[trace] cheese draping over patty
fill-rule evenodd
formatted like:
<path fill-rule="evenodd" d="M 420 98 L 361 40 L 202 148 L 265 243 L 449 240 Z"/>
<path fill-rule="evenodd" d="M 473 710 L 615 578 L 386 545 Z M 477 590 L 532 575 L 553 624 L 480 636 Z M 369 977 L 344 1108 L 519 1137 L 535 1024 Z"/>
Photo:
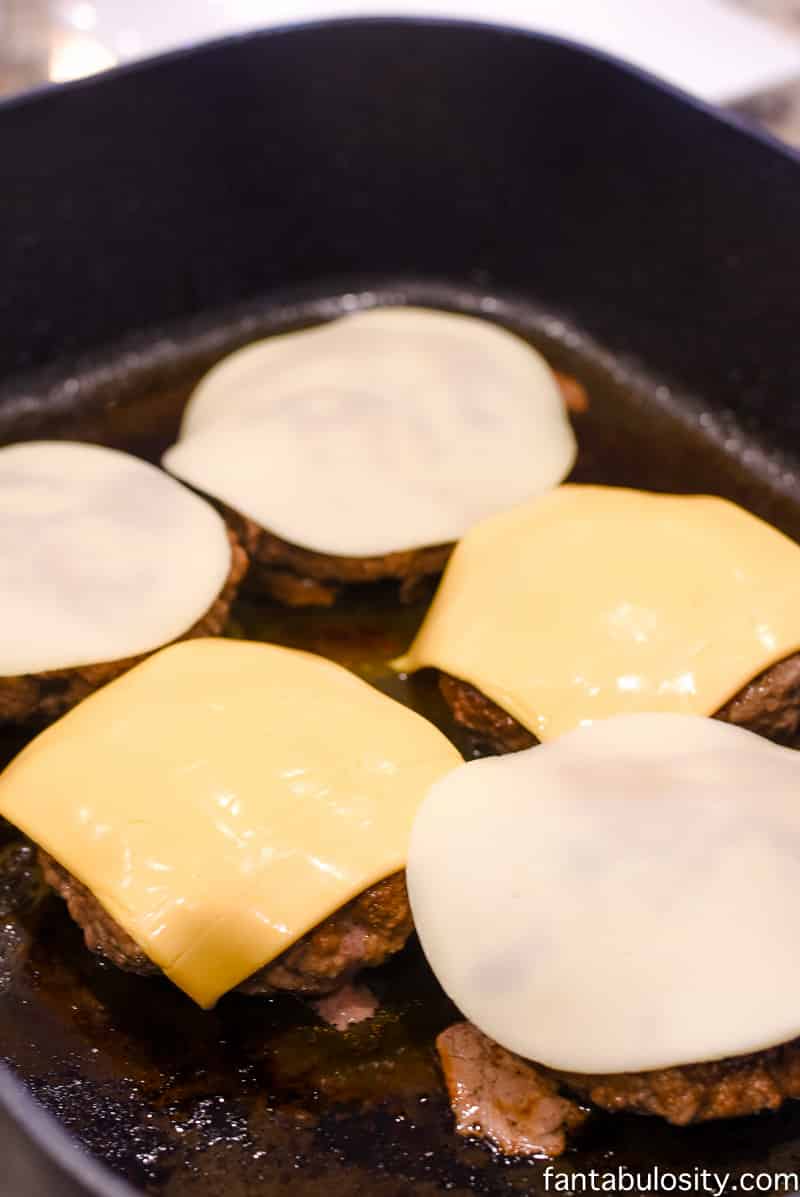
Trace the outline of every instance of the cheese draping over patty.
<path fill-rule="evenodd" d="M 0 678 L 120 660 L 156 649 L 184 634 L 208 611 L 223 588 L 231 567 L 231 550 L 223 520 L 208 503 L 147 462 L 113 449 L 70 442 L 26 442 L 0 448 Z"/>
<path fill-rule="evenodd" d="M 425 309 L 389 307 L 355 313 L 318 327 L 258 341 L 228 356 L 202 380 L 187 405 L 179 440 L 163 457 L 166 468 L 189 484 L 221 501 L 288 542 L 325 554 L 365 557 L 456 541 L 475 521 L 555 486 L 569 473 L 576 454 L 575 440 L 555 377 L 541 355 L 520 338 L 485 320 Z"/>
<path fill-rule="evenodd" d="M 335 664 L 308 653 L 250 642 L 200 639 L 166 648 L 89 698 L 31 742 L 0 777 L 0 815 L 15 824 L 82 882 L 166 975 L 202 1006 L 208 1006 L 270 961 L 363 890 L 404 867 L 412 818 L 428 787 L 462 760 L 453 745 L 430 723 Z"/>
<path fill-rule="evenodd" d="M 654 712 L 605 719 L 523 752 L 463 765 L 433 786 L 414 823 L 407 874 L 412 911 L 423 948 L 441 984 L 462 1012 L 493 1040 L 524 1057 L 567 1072 L 598 1073 L 640 1071 L 723 1058 L 776 1046 L 800 1035 L 800 956 L 796 949 L 800 912 L 800 755 L 719 720 Z"/>
<path fill-rule="evenodd" d="M 406 672 L 432 666 L 473 685 L 543 741 L 590 720 L 639 711 L 665 711 L 710 715 L 763 670 L 800 648 L 800 547 L 771 526 L 731 502 L 715 497 L 665 495 L 613 487 L 568 485 L 473 527 L 455 550 L 429 612 L 408 653 L 395 664 Z"/>

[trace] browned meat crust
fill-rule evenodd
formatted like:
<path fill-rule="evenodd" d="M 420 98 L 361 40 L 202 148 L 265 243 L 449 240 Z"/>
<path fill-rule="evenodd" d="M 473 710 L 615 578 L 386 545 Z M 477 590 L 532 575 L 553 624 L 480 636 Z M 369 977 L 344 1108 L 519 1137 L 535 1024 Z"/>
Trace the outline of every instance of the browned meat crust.
<path fill-rule="evenodd" d="M 339 1031 L 345 1031 L 351 1026 L 374 1017 L 378 1009 L 378 1000 L 366 986 L 346 983 L 334 993 L 320 998 L 312 1003 L 314 1010 L 322 1020 Z"/>
<path fill-rule="evenodd" d="M 48 722 L 60 716 L 94 691 L 122 674 L 152 654 L 146 653 L 137 656 L 110 662 L 4 678 L 0 677 L 0 723 L 22 724 L 31 721 Z M 230 573 L 222 590 L 205 615 L 178 640 L 219 635 L 226 625 L 230 608 L 248 566 L 247 556 L 234 533 L 228 530 L 232 552 Z"/>
<path fill-rule="evenodd" d="M 495 750 L 503 753 L 520 751 L 538 743 L 537 738 L 499 706 L 489 699 L 477 688 L 446 673 L 439 673 L 439 688 L 457 722 L 480 735 Z"/>
<path fill-rule="evenodd" d="M 314 929 L 269 965 L 240 986 L 243 992 L 258 994 L 279 990 L 312 995 L 325 995 L 338 989 L 363 968 L 377 967 L 404 947 L 413 929 L 404 873 L 397 873 L 369 888 Z"/>
<path fill-rule="evenodd" d="M 566 407 L 569 412 L 574 415 L 584 414 L 589 410 L 590 404 L 588 392 L 582 383 L 573 377 L 554 370 L 554 374 Z"/>
<path fill-rule="evenodd" d="M 565 1091 L 611 1113 L 629 1112 L 660 1117 L 677 1126 L 713 1120 L 734 1118 L 777 1109 L 784 1100 L 800 1098 L 800 1039 L 771 1049 L 717 1061 L 637 1073 L 606 1075 L 587 1075 L 561 1072 L 530 1063 L 498 1046 L 466 1021 L 450 1028 L 439 1037 L 437 1044 L 459 1133 L 487 1138 L 507 1154 L 524 1154 L 539 1150 L 555 1156 L 565 1149 L 567 1135 L 581 1124 L 586 1113 L 559 1095 Z"/>
<path fill-rule="evenodd" d="M 466 1021 L 450 1027 L 439 1036 L 436 1044 L 456 1122 L 457 1133 L 463 1136 L 484 1138 L 506 1155 L 560 1155 L 565 1149 L 568 1135 L 584 1121 L 586 1114 L 575 1103 L 559 1094 L 557 1082 L 543 1072 L 501 1047 Z"/>
<path fill-rule="evenodd" d="M 714 717 L 750 730 L 780 744 L 796 745 L 800 734 L 800 654 L 794 654 L 764 671 L 749 683 L 716 713 Z M 439 677 L 439 687 L 457 722 L 475 732 L 496 751 L 503 753 L 519 751 L 539 743 L 537 738 L 475 687 L 442 672 Z"/>
<path fill-rule="evenodd" d="M 290 606 L 331 606 L 344 585 L 397 579 L 400 583 L 401 601 L 411 601 L 420 583 L 425 577 L 442 571 L 452 550 L 453 545 L 433 546 L 376 557 L 356 558 L 327 555 L 291 544 L 270 533 L 251 520 L 229 509 L 224 509 L 226 520 L 245 546 L 251 560 L 248 587 Z"/>
<path fill-rule="evenodd" d="M 738 1117 L 776 1109 L 787 1099 L 800 1097 L 800 1040 L 796 1039 L 772 1049 L 712 1062 L 700 1063 L 639 1073 L 608 1075 L 588 1075 L 554 1072 L 549 1074 L 582 1098 L 611 1113 L 626 1111 L 659 1116 L 673 1124 L 681 1126 L 697 1122 Z"/>
<path fill-rule="evenodd" d="M 796 745 L 800 731 L 800 654 L 794 654 L 771 667 L 762 673 L 740 691 L 716 713 L 716 718 L 747 728 L 780 744 Z"/>
<path fill-rule="evenodd" d="M 363 968 L 378 966 L 405 945 L 413 927 L 403 873 L 397 873 L 369 888 L 306 935 L 276 959 L 238 986 L 239 991 L 254 995 L 286 991 L 304 995 L 322 996 L 337 990 Z M 45 852 L 40 849 L 39 860 L 46 880 L 66 902 L 71 916 L 83 931 L 86 944 L 91 951 L 109 960 L 121 969 L 141 975 L 157 975 L 160 971 L 124 929 L 110 916 L 92 893 Z"/>

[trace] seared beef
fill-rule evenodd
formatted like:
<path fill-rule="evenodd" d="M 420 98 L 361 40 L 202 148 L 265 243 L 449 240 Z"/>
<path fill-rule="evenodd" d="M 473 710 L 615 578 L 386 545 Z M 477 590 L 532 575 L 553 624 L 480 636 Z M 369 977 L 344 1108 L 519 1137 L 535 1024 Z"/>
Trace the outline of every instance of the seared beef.
<path fill-rule="evenodd" d="M 559 1094 L 557 1083 L 543 1072 L 502 1048 L 466 1021 L 449 1028 L 438 1037 L 437 1046 L 459 1135 L 484 1138 L 505 1154 L 558 1156 L 565 1148 L 568 1134 L 579 1126 L 587 1115 L 577 1105 Z"/>
<path fill-rule="evenodd" d="M 800 732 L 800 654 L 795 654 L 774 665 L 762 673 L 740 691 L 716 713 L 716 718 L 744 727 L 781 744 L 795 746 Z"/>
<path fill-rule="evenodd" d="M 378 1010 L 378 1000 L 366 986 L 347 983 L 335 992 L 320 998 L 312 1003 L 314 1009 L 321 1019 L 339 1031 L 345 1031 L 352 1025 L 373 1017 Z"/>
<path fill-rule="evenodd" d="M 285 991 L 306 995 L 320 996 L 332 993 L 352 978 L 361 968 L 378 966 L 404 946 L 413 928 L 403 873 L 397 873 L 368 889 L 320 924 L 269 964 L 238 986 L 240 992 L 256 995 Z M 39 858 L 46 880 L 66 902 L 71 916 L 82 929 L 87 947 L 121 969 L 142 975 L 157 975 L 160 971 L 128 934 L 107 912 L 91 892 L 41 849 Z"/>
<path fill-rule="evenodd" d="M 585 414 L 589 409 L 590 404 L 587 390 L 577 379 L 557 371 L 553 371 L 567 409 L 573 415 Z"/>
<path fill-rule="evenodd" d="M 394 553 L 378 557 L 354 558 L 323 554 L 288 543 L 232 510 L 225 509 L 226 520 L 243 542 L 251 559 L 248 587 L 290 606 L 332 606 L 344 585 L 397 579 L 400 583 L 401 601 L 411 601 L 425 576 L 441 573 L 452 550 L 452 545 L 436 546 Z"/>
<path fill-rule="evenodd" d="M 142 975 L 155 975 L 160 971 L 148 958 L 128 934 L 104 909 L 100 903 L 89 890 L 43 850 L 39 848 L 38 859 L 45 880 L 66 902 L 70 915 L 83 931 L 86 944 L 91 951 L 111 961 L 119 968 Z"/>
<path fill-rule="evenodd" d="M 113 680 L 152 654 L 146 653 L 133 657 L 109 662 L 10 677 L 0 677 L 0 723 L 48 722 L 57 718 L 98 688 Z M 248 565 L 247 557 L 236 536 L 229 530 L 228 534 L 232 551 L 230 572 L 222 590 L 205 615 L 178 640 L 219 635 L 226 625 L 230 609 Z"/>
<path fill-rule="evenodd" d="M 442 672 L 439 677 L 439 687 L 457 722 L 475 732 L 495 750 L 503 753 L 520 751 L 538 743 L 537 738 L 500 707 L 489 699 L 478 688 Z"/>
<path fill-rule="evenodd" d="M 337 990 L 363 968 L 376 967 L 403 948 L 414 928 L 403 873 L 397 873 L 371 887 L 324 921 L 271 963 L 239 987 L 244 993 L 259 994 L 279 990 L 311 995 L 325 995 Z"/>
<path fill-rule="evenodd" d="M 718 719 L 743 727 L 780 744 L 796 746 L 800 732 L 800 654 L 794 654 L 764 671 L 742 689 L 713 716 Z M 538 741 L 536 737 L 475 687 L 442 672 L 439 678 L 440 689 L 457 722 L 475 732 L 494 750 L 501 753 L 518 751 L 535 745 Z"/>
<path fill-rule="evenodd" d="M 498 1046 L 469 1023 L 459 1023 L 442 1034 L 437 1042 L 459 1133 L 488 1138 L 507 1154 L 528 1154 L 526 1143 L 538 1143 L 538 1149 L 552 1156 L 563 1151 L 567 1134 L 578 1126 L 586 1115 L 562 1095 L 566 1093 L 611 1113 L 629 1112 L 658 1116 L 675 1125 L 746 1116 L 777 1108 L 787 1099 L 800 1097 L 800 1039 L 768 1050 L 722 1060 L 637 1073 L 590 1075 L 563 1072 L 532 1064 Z"/>
<path fill-rule="evenodd" d="M 800 1098 L 800 1040 L 796 1039 L 775 1048 L 713 1062 L 699 1063 L 638 1073 L 602 1075 L 585 1075 L 555 1072 L 550 1074 L 578 1096 L 610 1112 L 628 1111 L 659 1116 L 676 1125 L 743 1116 L 778 1108 L 786 1098 Z"/>

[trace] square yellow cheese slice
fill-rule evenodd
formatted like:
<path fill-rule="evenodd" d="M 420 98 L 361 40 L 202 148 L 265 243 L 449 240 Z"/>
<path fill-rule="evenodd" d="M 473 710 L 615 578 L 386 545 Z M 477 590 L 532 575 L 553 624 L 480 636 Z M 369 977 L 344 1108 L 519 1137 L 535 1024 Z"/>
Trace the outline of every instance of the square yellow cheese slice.
<path fill-rule="evenodd" d="M 264 644 L 218 640 L 197 640 L 168 647 L 88 699 L 35 739 L 0 776 L 0 814 L 23 830 L 90 889 L 106 909 L 165 973 L 200 1005 L 209 1006 L 370 885 L 404 867 L 412 818 L 431 783 L 461 762 L 458 752 L 434 726 L 339 666 L 310 654 Z"/>

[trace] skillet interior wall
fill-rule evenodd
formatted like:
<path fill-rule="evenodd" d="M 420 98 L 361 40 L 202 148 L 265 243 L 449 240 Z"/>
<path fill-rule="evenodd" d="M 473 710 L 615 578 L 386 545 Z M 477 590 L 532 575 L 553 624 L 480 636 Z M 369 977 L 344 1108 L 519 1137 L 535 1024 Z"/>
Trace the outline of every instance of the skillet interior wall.
<path fill-rule="evenodd" d="M 601 59 L 545 39 L 435 23 L 357 22 L 236 40 L 0 107 L 0 440 L 32 435 L 82 435 L 154 454 L 176 414 L 190 373 L 243 336 L 325 315 L 308 297 L 358 292 L 391 278 L 415 281 L 382 293 L 483 310 L 529 330 L 559 365 L 578 363 L 595 396 L 617 396 L 620 425 L 635 428 L 646 480 L 693 478 L 702 459 L 706 488 L 734 495 L 798 536 L 794 459 L 776 451 L 796 443 L 800 375 L 793 308 L 800 260 L 798 162 Z M 340 1047 L 286 1007 L 265 1017 L 234 1003 L 203 1023 L 158 986 L 133 1005 L 129 983 L 88 959 L 62 911 L 52 903 L 19 924 L 24 964 L 0 993 L 6 1023 L 0 1053 L 91 1151 L 153 1193 L 328 1192 L 332 1175 L 343 1193 L 528 1192 L 542 1185 L 536 1169 L 495 1167 L 485 1153 L 455 1141 L 433 1077 L 429 1046 L 436 1021 L 449 1015 L 413 956 L 382 982 L 396 1004 L 373 1038 Z M 577 1162 L 583 1168 L 615 1162 L 779 1169 L 797 1165 L 798 1111 L 790 1106 L 776 1118 L 681 1133 L 640 1120 L 599 1119 Z M 618 448 L 617 424 L 598 428 Z M 436 291 L 436 279 L 460 280 L 458 287 Z M 412 1071 L 396 1070 L 399 1051 Z"/>
<path fill-rule="evenodd" d="M 796 280 L 800 275 L 800 167 L 797 160 L 604 59 L 554 41 L 466 24 L 389 21 L 338 22 L 240 39 L 144 64 L 0 107 L 0 314 L 0 378 L 114 341 L 123 334 L 315 279 L 364 274 L 469 279 L 480 287 L 538 295 L 618 355 L 633 355 L 656 374 L 739 418 L 751 433 L 760 424 L 776 442 L 792 441 L 800 427 L 800 366 L 796 346 Z"/>

